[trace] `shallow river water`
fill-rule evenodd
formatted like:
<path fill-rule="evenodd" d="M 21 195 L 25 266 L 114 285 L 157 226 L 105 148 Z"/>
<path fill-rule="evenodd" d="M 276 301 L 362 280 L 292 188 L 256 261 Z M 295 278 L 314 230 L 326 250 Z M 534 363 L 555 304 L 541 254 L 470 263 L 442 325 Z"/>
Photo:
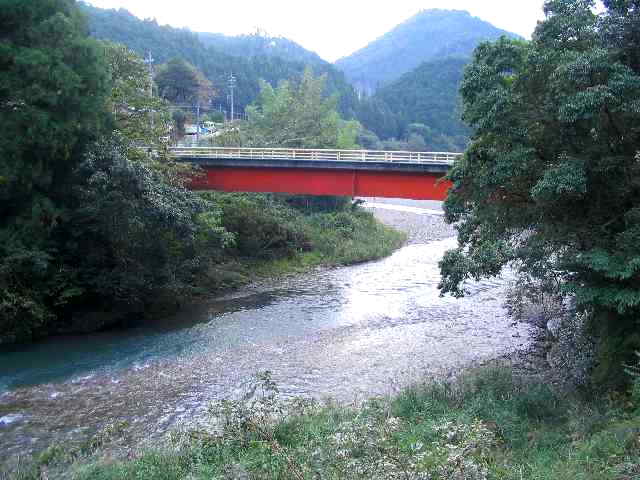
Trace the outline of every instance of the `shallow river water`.
<path fill-rule="evenodd" d="M 210 400 L 242 396 L 254 374 L 270 369 L 284 396 L 330 397 L 347 403 L 377 394 L 390 394 L 411 382 L 430 377 L 442 377 L 455 370 L 529 347 L 532 332 L 527 324 L 511 322 L 503 308 L 505 282 L 500 280 L 469 284 L 470 295 L 461 300 L 438 297 L 438 263 L 445 250 L 456 245 L 453 239 L 408 246 L 382 261 L 299 275 L 244 289 L 191 308 L 175 316 L 129 330 L 53 339 L 43 343 L 0 353 L 0 461 L 44 448 L 53 441 L 79 440 L 115 421 L 127 420 L 131 438 L 149 439 L 181 424 L 199 422 Z"/>

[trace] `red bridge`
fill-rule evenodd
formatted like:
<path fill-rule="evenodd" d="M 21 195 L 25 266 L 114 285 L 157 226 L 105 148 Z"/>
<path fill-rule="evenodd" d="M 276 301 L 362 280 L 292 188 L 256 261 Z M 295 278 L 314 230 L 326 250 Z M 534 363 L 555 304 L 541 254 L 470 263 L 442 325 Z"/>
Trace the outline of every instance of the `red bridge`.
<path fill-rule="evenodd" d="M 403 198 L 422 200 L 444 200 L 452 183 L 442 179 L 460 153 L 351 150 L 330 150 L 243 148 L 172 148 L 172 152 L 179 161 L 192 163 L 203 168 L 205 173 L 192 181 L 191 188 L 198 190 L 215 190 L 231 192 L 264 192 L 297 194 Z"/>

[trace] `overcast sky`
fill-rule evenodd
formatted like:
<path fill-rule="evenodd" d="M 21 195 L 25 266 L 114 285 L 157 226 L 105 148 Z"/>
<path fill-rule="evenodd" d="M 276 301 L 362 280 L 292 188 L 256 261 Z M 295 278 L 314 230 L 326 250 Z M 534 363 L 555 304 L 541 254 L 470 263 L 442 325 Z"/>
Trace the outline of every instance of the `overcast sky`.
<path fill-rule="evenodd" d="M 329 0 L 228 0 L 224 1 L 198 0 L 169 1 L 163 0 L 87 0 L 93 5 L 103 8 L 125 8 L 140 18 L 156 18 L 159 23 L 188 28 L 195 31 L 222 33 L 232 35 L 252 32 L 259 28 L 273 36 L 284 36 L 315 52 L 328 61 L 334 61 L 359 49 L 422 9 L 441 8 L 466 10 L 498 27 L 530 38 L 538 20 L 543 19 L 542 6 L 545 0 Z"/>

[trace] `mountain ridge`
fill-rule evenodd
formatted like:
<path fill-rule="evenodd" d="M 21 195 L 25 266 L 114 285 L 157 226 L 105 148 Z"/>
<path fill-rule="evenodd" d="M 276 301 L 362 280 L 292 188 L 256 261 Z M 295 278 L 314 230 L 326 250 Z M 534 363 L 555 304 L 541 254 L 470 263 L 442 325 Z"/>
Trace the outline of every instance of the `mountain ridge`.
<path fill-rule="evenodd" d="M 183 58 L 201 70 L 221 92 L 215 102 L 216 108 L 229 110 L 228 98 L 225 102 L 228 76 L 232 72 L 237 76 L 236 111 L 240 111 L 258 97 L 260 78 L 274 85 L 281 81 L 298 78 L 307 66 L 311 66 L 315 73 L 327 75 L 326 93 L 339 95 L 339 109 L 344 118 L 357 118 L 367 130 L 374 132 L 381 140 L 406 141 L 417 131 L 413 124 L 424 125 L 420 130 L 426 148 L 462 150 L 466 144 L 470 130 L 460 121 L 460 102 L 458 88 L 466 64 L 479 41 L 504 34 L 514 36 L 460 10 L 424 10 L 403 22 L 359 51 L 351 63 L 364 72 L 363 78 L 354 80 L 363 95 L 359 98 L 354 87 L 347 81 L 348 75 L 313 52 L 284 37 L 274 37 L 258 32 L 254 34 L 231 36 L 158 25 L 155 20 L 141 20 L 126 10 L 108 10 L 85 6 L 91 32 L 95 37 L 122 43 L 144 56 L 150 50 L 158 63 L 162 63 L 176 57 Z M 395 75 L 383 82 L 379 79 L 390 72 Z M 337 62 L 344 64 L 350 57 L 346 57 Z"/>
<path fill-rule="evenodd" d="M 245 58 L 262 55 L 279 57 L 291 61 L 297 61 L 307 63 L 312 65 L 331 64 L 320 57 L 316 52 L 306 49 L 296 42 L 285 37 L 277 36 L 272 36 L 260 31 L 251 34 L 244 34 L 231 36 L 219 33 L 207 32 L 196 32 L 196 34 L 203 44 L 223 51 L 228 54 Z"/>
<path fill-rule="evenodd" d="M 449 57 L 458 57 L 469 58 L 477 45 L 486 40 L 494 40 L 503 35 L 520 39 L 518 35 L 498 28 L 464 10 L 428 9 L 419 12 L 355 52 L 336 61 L 334 65 L 344 72 L 348 80 L 359 90 L 370 94 L 383 85 L 391 82 L 427 61 Z"/>

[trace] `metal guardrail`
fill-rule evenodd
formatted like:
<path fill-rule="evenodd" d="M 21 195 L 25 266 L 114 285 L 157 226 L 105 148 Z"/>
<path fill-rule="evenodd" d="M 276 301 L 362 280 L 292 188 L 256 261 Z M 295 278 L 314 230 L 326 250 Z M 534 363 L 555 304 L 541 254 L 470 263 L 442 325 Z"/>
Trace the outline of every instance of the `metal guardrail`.
<path fill-rule="evenodd" d="M 324 161 L 373 162 L 408 163 L 417 164 L 445 164 L 452 165 L 455 159 L 461 156 L 461 153 L 440 152 L 379 151 L 369 150 L 306 149 L 266 148 L 238 148 L 216 147 L 174 147 L 169 150 L 177 157 L 182 157 L 210 159 L 230 159 L 273 160 L 282 159 L 293 160 Z"/>

